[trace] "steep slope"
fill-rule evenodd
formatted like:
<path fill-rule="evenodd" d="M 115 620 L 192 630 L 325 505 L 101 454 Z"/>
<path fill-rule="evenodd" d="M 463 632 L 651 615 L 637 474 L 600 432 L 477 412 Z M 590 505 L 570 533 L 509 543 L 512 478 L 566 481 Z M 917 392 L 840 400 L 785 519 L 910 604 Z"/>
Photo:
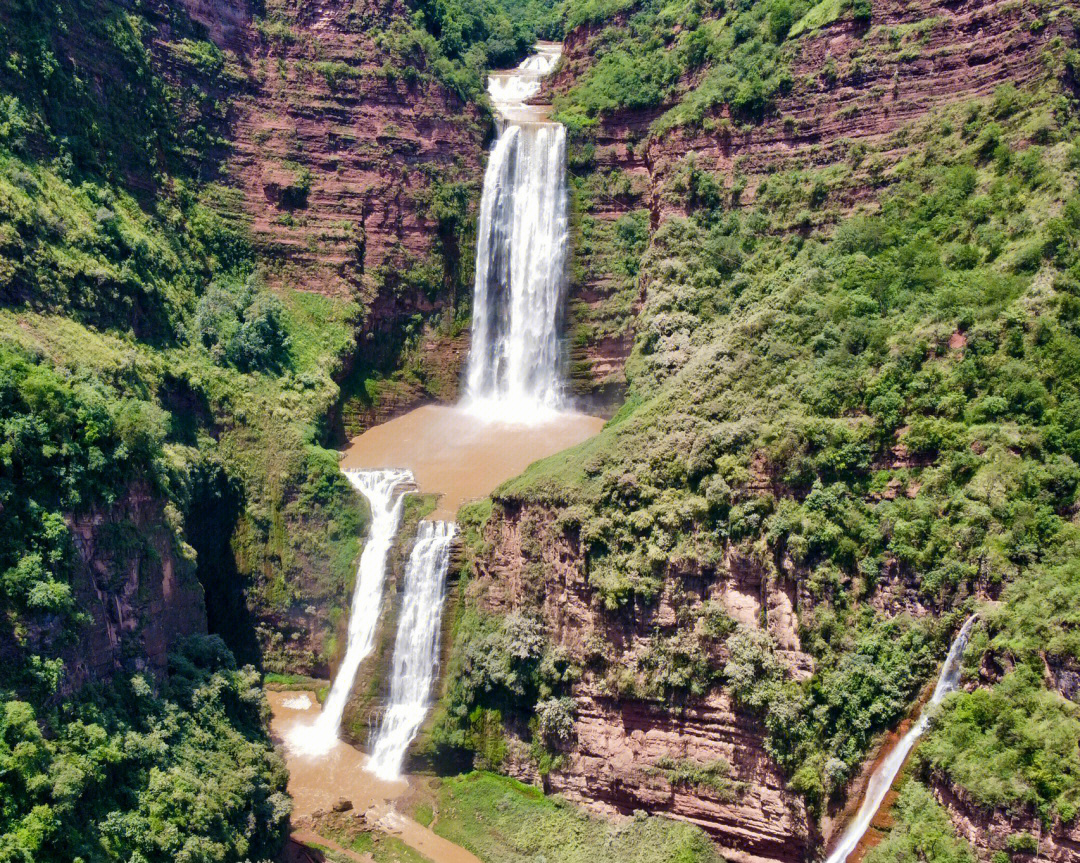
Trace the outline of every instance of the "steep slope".
<path fill-rule="evenodd" d="M 228 172 L 242 191 L 256 249 L 267 265 L 271 283 L 360 302 L 365 336 L 351 362 L 368 375 L 387 377 L 403 365 L 402 353 L 412 354 L 410 375 L 387 384 L 391 392 L 357 392 L 360 400 L 346 410 L 346 423 L 352 432 L 385 417 L 396 407 L 429 398 L 454 398 L 464 352 L 460 337 L 460 305 L 468 297 L 470 208 L 478 193 L 479 161 L 488 124 L 483 112 L 433 75 L 419 44 L 408 40 L 406 8 L 400 4 L 327 2 L 319 4 L 272 3 L 262 17 L 231 33 L 221 47 L 235 50 L 245 71 L 244 89 L 235 103 Z"/>
<path fill-rule="evenodd" d="M 987 629 L 1022 628 L 1013 591 L 1030 582 L 1072 584 L 1053 568 L 1073 554 L 1077 466 L 1070 442 L 1075 401 L 1076 157 L 1076 26 L 1068 3 L 775 3 L 760 4 L 602 3 L 568 7 L 567 59 L 553 85 L 558 115 L 575 133 L 578 280 L 594 301 L 577 313 L 581 362 L 604 353 L 602 319 L 632 321 L 628 402 L 597 440 L 539 465 L 495 493 L 493 510 L 476 510 L 456 642 L 432 745 L 543 783 L 604 810 L 664 812 L 702 825 L 731 859 L 806 859 L 828 841 L 837 815 L 880 735 L 904 716 L 932 675 L 962 612 L 1004 592 L 1003 611 Z M 969 653 L 1001 664 L 982 684 L 1017 710 L 1003 726 L 977 708 L 979 692 L 951 698 L 919 770 L 984 857 L 1006 848 L 1003 831 L 984 841 L 970 825 L 1013 812 L 1012 830 L 1071 839 L 1077 736 L 1073 703 L 1043 685 L 1042 659 L 977 634 Z M 1072 667 L 1074 648 L 1059 639 L 1051 667 Z M 1039 785 L 1037 765 L 1053 761 L 1061 782 Z M 582 371 L 587 388 L 609 373 Z M 1063 606 L 1045 625 L 1069 620 Z"/>

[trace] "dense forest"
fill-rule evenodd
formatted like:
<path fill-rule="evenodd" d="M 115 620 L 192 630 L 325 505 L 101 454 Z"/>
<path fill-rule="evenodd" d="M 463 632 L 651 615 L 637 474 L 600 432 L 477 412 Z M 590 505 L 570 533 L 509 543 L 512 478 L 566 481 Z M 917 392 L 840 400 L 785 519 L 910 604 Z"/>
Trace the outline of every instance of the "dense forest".
<path fill-rule="evenodd" d="M 419 146 L 383 123 L 378 144 L 425 181 L 414 202 L 435 252 L 408 268 L 364 269 L 367 240 L 349 225 L 353 294 L 319 292 L 261 241 L 232 165 L 237 107 L 264 78 L 310 75 L 331 93 L 347 79 L 438 102 L 470 128 L 478 154 L 490 137 L 486 71 L 514 65 L 540 37 L 573 44 L 549 92 L 570 140 L 572 292 L 593 278 L 611 293 L 599 302 L 570 301 L 573 349 L 627 340 L 621 407 L 594 440 L 542 462 L 459 515 L 464 547 L 444 682 L 422 755 L 445 779 L 440 830 L 487 860 L 518 860 L 505 849 L 540 842 L 548 858 L 709 861 L 717 854 L 700 829 L 638 817 L 616 829 L 494 774 L 456 775 L 463 766 L 497 773 L 521 762 L 545 784 L 571 763 L 578 694 L 686 710 L 721 692 L 760 732 L 765 752 L 810 820 L 836 813 L 882 735 L 910 714 L 964 618 L 979 615 L 964 661 L 966 687 L 948 699 L 907 769 L 889 835 L 866 860 L 970 861 L 991 856 L 963 836 L 941 799 L 943 787 L 987 817 L 1006 812 L 1017 826 L 993 861 L 1030 859 L 1038 836 L 1074 830 L 1080 806 L 1080 579 L 1077 493 L 1080 486 L 1080 10 L 1047 0 L 993 9 L 1034 40 L 1037 69 L 911 113 L 880 134 L 821 143 L 801 164 L 762 165 L 755 138 L 800 140 L 804 123 L 842 90 L 882 99 L 867 80 L 919 58 L 945 14 L 885 25 L 878 0 L 466 0 L 344 4 L 377 54 L 358 69 L 312 55 L 300 71 L 285 69 L 304 9 L 284 0 L 242 5 L 268 56 L 249 64 L 185 4 L 151 0 L 5 0 L 0 6 L 0 790 L 0 861 L 266 861 L 280 853 L 290 812 L 285 765 L 270 741 L 263 675 L 311 674 L 332 664 L 368 513 L 337 467 L 342 415 L 354 401 L 373 411 L 398 382 L 438 394 L 423 345 L 465 331 L 478 178 L 414 154 Z M 798 600 L 793 630 L 812 670 L 797 674 L 776 635 L 690 593 L 736 557 L 754 562 L 766 585 L 790 584 Z M 620 652 L 593 641 L 568 650 L 551 627 L 544 554 L 553 538 L 576 550 L 598 620 L 636 634 Z M 747 791 L 730 763 L 665 760 L 650 768 L 669 783 L 731 803 Z M 490 584 L 493 537 L 520 516 L 525 598 L 508 614 Z M 273 229 L 293 229 L 323 178 L 290 161 Z M 806 73 L 802 46 L 831 26 L 863 45 Z M 395 304 L 393 351 L 371 348 L 376 313 Z M 810 92 L 816 101 L 801 115 L 785 107 Z M 719 140 L 725 159 L 699 155 Z"/>

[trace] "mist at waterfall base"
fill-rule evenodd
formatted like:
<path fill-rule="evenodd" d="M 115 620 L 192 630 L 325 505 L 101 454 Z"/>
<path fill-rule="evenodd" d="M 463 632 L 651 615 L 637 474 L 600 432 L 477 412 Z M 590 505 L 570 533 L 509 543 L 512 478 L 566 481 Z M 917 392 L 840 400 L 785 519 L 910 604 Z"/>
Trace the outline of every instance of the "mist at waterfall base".
<path fill-rule="evenodd" d="M 869 780 L 862 802 L 855 816 L 842 835 L 837 845 L 827 859 L 825 863 L 843 863 L 856 848 L 864 836 L 912 748 L 926 730 L 934 707 L 941 703 L 945 696 L 957 688 L 961 671 L 961 657 L 966 645 L 976 617 L 972 616 L 966 620 L 950 647 L 931 698 L 923 708 L 916 722 L 874 771 Z"/>
<path fill-rule="evenodd" d="M 405 574 L 404 597 L 400 613 L 393 657 L 390 700 L 376 732 L 367 768 L 383 779 L 392 780 L 399 777 L 407 748 L 419 730 L 428 711 L 430 695 L 438 667 L 442 609 L 452 541 L 456 531 L 454 522 L 420 522 L 417 538 L 409 559 Z"/>
<path fill-rule="evenodd" d="M 286 739 L 286 744 L 295 753 L 317 757 L 329 753 L 338 741 L 338 731 L 348 696 L 360 664 L 372 651 L 381 608 L 388 556 L 401 519 L 404 491 L 414 484 L 412 474 L 406 470 L 377 470 L 373 471 L 347 471 L 346 476 L 353 485 L 369 501 L 371 516 L 369 535 L 360 558 L 353 594 L 348 625 L 346 651 L 322 711 L 313 723 L 293 726 Z"/>

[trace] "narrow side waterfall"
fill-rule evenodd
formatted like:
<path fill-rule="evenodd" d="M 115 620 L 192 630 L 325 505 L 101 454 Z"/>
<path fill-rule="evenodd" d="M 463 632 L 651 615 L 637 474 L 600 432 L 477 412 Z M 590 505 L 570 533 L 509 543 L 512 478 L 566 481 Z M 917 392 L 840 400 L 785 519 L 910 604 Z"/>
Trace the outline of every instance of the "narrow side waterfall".
<path fill-rule="evenodd" d="M 950 647 L 932 696 L 921 712 L 917 721 L 876 769 L 870 779 L 861 805 L 854 818 L 842 835 L 836 847 L 827 859 L 826 863 L 843 863 L 856 848 L 869 827 L 905 760 L 917 741 L 927 729 L 932 709 L 939 704 L 945 696 L 957 688 L 961 671 L 961 656 L 967 644 L 971 628 L 976 618 L 972 616 L 966 620 Z"/>
<path fill-rule="evenodd" d="M 368 538 L 361 555 L 352 600 L 348 627 L 346 651 L 322 711 L 314 723 L 294 727 L 286 742 L 294 752 L 314 756 L 326 754 L 334 747 L 346 703 L 360 664 L 372 652 L 382 601 L 388 554 L 400 524 L 404 491 L 413 484 L 412 474 L 404 470 L 346 471 L 347 478 L 369 501 L 372 519 Z"/>
<path fill-rule="evenodd" d="M 493 418 L 528 422 L 536 418 L 538 409 L 556 409 L 562 402 L 559 337 L 564 291 L 568 220 L 565 129 L 559 124 L 535 119 L 523 102 L 539 89 L 539 78 L 553 67 L 559 53 L 537 54 L 512 72 L 493 75 L 488 85 L 500 117 L 500 133 L 492 150 L 485 175 L 479 217 L 471 347 L 467 372 L 465 401 Z"/>
<path fill-rule="evenodd" d="M 394 648 L 390 700 L 375 737 L 371 757 L 366 767 L 382 779 L 393 780 L 399 778 L 406 751 L 422 724 L 430 705 L 431 693 L 438 669 L 442 609 L 452 541 L 456 531 L 454 522 L 420 522 L 418 535 L 407 565 L 403 598 Z"/>

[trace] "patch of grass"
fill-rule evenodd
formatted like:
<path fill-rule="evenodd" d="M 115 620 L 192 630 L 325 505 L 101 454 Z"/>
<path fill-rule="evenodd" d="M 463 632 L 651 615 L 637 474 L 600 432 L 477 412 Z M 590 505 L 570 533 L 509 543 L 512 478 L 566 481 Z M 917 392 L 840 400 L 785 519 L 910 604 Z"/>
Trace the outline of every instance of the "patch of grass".
<path fill-rule="evenodd" d="M 477 772 L 444 780 L 437 792 L 439 818 L 435 832 L 473 852 L 486 863 L 533 863 L 540 857 L 565 863 L 657 863 L 677 860 L 681 863 L 719 863 L 720 859 L 706 835 L 696 827 L 657 817 L 639 816 L 621 826 L 588 815 L 562 798 L 544 796 L 541 790 L 495 774 Z"/>
<path fill-rule="evenodd" d="M 791 29 L 788 34 L 790 38 L 794 38 L 804 33 L 818 29 L 833 22 L 839 18 L 845 6 L 845 0 L 821 0 L 801 17 Z"/>
<path fill-rule="evenodd" d="M 432 804 L 423 800 L 415 805 L 412 814 L 412 818 L 425 827 L 430 827 L 434 820 L 435 814 Z"/>
<path fill-rule="evenodd" d="M 720 863 L 711 841 L 695 826 L 659 818 L 638 817 L 629 823 L 618 825 L 592 817 L 560 797 L 545 797 L 539 789 L 492 773 L 476 772 L 445 780 L 436 793 L 438 801 L 438 820 L 434 832 L 470 850 L 486 863 L 534 863 L 540 856 L 563 863 L 657 863 L 676 860 L 682 863 Z"/>

